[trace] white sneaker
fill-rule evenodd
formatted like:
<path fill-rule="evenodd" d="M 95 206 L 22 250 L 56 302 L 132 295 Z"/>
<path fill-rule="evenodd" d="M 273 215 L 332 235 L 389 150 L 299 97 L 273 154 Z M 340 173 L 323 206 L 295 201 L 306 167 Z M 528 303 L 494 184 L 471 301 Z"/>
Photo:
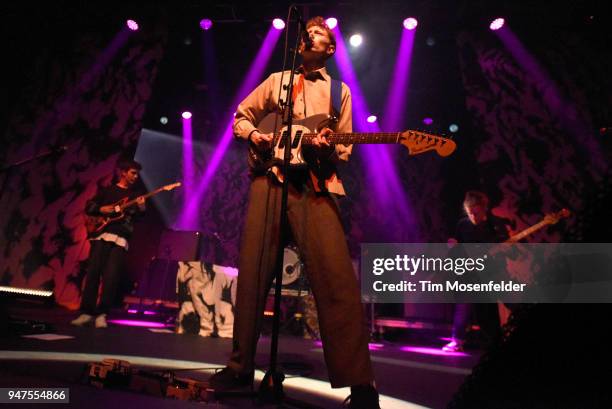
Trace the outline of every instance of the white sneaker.
<path fill-rule="evenodd" d="M 73 325 L 78 326 L 82 326 L 92 321 L 93 317 L 91 315 L 87 314 L 81 314 L 80 316 L 70 322 Z"/>
<path fill-rule="evenodd" d="M 464 341 L 455 339 L 453 339 L 453 340 L 444 346 L 443 346 L 442 350 L 445 352 L 462 352 L 464 349 Z"/>
<path fill-rule="evenodd" d="M 97 316 L 95 320 L 95 327 L 98 328 L 107 328 L 108 326 L 106 319 L 106 314 L 101 314 Z"/>

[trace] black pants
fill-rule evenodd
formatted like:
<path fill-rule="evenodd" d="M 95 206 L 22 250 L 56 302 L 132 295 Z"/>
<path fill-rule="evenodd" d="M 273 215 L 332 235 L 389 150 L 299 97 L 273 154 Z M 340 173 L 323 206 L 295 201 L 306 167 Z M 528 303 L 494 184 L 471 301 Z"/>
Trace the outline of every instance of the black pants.
<path fill-rule="evenodd" d="M 92 240 L 87 270 L 86 283 L 81 302 L 81 311 L 86 314 L 95 315 L 107 313 L 114 301 L 120 278 L 120 274 L 124 266 L 126 254 L 127 253 L 125 249 L 113 243 L 102 240 Z M 100 304 L 96 306 L 98 295 L 98 290 L 101 276 L 103 286 Z"/>
<path fill-rule="evenodd" d="M 291 231 L 303 257 L 309 282 L 316 301 L 325 358 L 332 387 L 342 387 L 370 383 L 373 377 L 368 347 L 368 333 L 360 297 L 360 292 L 336 204 L 330 195 L 316 194 L 309 183 L 302 181 L 290 187 L 287 212 Z M 250 188 L 248 209 L 241 244 L 233 340 L 233 350 L 228 366 L 241 373 L 251 372 L 254 367 L 254 357 L 262 323 L 265 301 L 273 279 L 276 254 L 279 247 L 279 230 L 281 187 L 266 176 L 254 178 Z"/>
<path fill-rule="evenodd" d="M 478 303 L 474 304 L 464 303 L 456 303 L 453 324 L 453 338 L 460 340 L 465 341 L 468 327 L 474 317 L 481 327 L 481 332 L 486 340 L 494 339 L 498 334 L 500 330 L 500 322 L 499 318 L 498 307 L 496 303 Z"/>

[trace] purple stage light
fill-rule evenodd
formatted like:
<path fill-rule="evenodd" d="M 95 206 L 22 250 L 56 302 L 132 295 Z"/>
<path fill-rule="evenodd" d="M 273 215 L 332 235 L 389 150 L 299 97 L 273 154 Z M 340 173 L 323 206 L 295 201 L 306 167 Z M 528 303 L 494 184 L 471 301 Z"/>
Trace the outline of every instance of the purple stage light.
<path fill-rule="evenodd" d="M 282 19 L 278 18 L 275 18 L 272 23 L 274 28 L 278 30 L 281 30 L 285 28 L 285 23 Z"/>
<path fill-rule="evenodd" d="M 427 117 L 423 119 L 423 123 L 426 125 L 430 125 L 433 124 L 433 119 L 429 117 Z"/>
<path fill-rule="evenodd" d="M 265 69 L 277 43 L 281 35 L 281 31 L 271 27 L 263 41 L 260 49 L 247 72 L 247 75 L 235 96 L 233 101 L 230 106 L 231 110 L 226 114 L 229 120 L 226 125 L 220 141 L 215 150 L 212 156 L 209 160 L 203 175 L 198 182 L 189 198 L 188 203 L 176 225 L 177 228 L 188 229 L 193 229 L 198 218 L 197 214 L 202 197 L 208 188 L 231 142 L 234 138 L 232 125 L 234 120 L 233 113 L 240 102 L 255 88 L 262 77 Z"/>
<path fill-rule="evenodd" d="M 337 19 L 333 17 L 330 17 L 326 19 L 326 23 L 329 28 L 333 30 L 337 25 L 338 23 Z"/>
<path fill-rule="evenodd" d="M 201 29 L 206 30 L 210 30 L 208 29 L 212 28 L 213 24 L 212 20 L 208 19 L 209 18 L 205 18 L 200 21 L 200 25 Z"/>
<path fill-rule="evenodd" d="M 413 30 L 417 27 L 418 23 L 417 19 L 413 18 L 414 17 L 409 17 L 404 20 L 403 23 L 404 28 L 408 30 Z"/>
<path fill-rule="evenodd" d="M 393 161 L 387 146 L 375 145 L 364 145 L 362 152 L 369 159 L 365 162 L 369 168 L 368 173 L 376 176 L 372 184 L 376 199 L 380 201 L 381 207 L 389 206 L 393 210 L 389 212 L 390 217 L 397 217 L 406 226 L 411 226 L 410 231 L 414 233 L 414 238 L 418 237 L 416 230 L 411 227 L 415 225 L 415 219 Z M 348 50 L 340 29 L 338 27 L 333 30 L 336 36 L 337 42 L 336 54 L 333 61 L 337 65 L 341 78 L 351 89 L 353 108 L 353 119 L 354 129 L 358 132 L 380 132 L 380 128 L 377 122 L 371 124 L 367 120 L 370 110 L 354 70 Z M 404 33 L 413 35 L 415 31 L 404 31 Z"/>
<path fill-rule="evenodd" d="M 404 346 L 399 349 L 404 352 L 418 353 L 419 354 L 441 356 L 446 356 L 465 357 L 470 355 L 463 352 L 446 352 L 441 349 L 442 348 L 424 347 L 408 346 Z"/>
<path fill-rule="evenodd" d="M 134 320 L 109 320 L 108 322 L 118 325 L 125 326 L 141 327 L 152 328 L 165 328 L 169 326 L 163 323 L 157 322 L 144 321 Z"/>
<path fill-rule="evenodd" d="M 191 119 L 192 117 L 192 113 L 188 111 L 184 111 L 181 116 L 182 116 L 183 119 Z"/>
<path fill-rule="evenodd" d="M 129 19 L 126 23 L 128 28 L 133 31 L 135 31 L 139 29 L 139 26 L 135 20 Z"/>
<path fill-rule="evenodd" d="M 369 123 L 373 123 L 377 121 L 377 116 L 375 115 L 371 115 L 367 117 L 367 122 Z"/>
<path fill-rule="evenodd" d="M 495 18 L 490 24 L 489 28 L 494 31 L 497 30 L 498 30 L 503 27 L 505 22 L 504 18 L 498 17 L 500 18 Z"/>

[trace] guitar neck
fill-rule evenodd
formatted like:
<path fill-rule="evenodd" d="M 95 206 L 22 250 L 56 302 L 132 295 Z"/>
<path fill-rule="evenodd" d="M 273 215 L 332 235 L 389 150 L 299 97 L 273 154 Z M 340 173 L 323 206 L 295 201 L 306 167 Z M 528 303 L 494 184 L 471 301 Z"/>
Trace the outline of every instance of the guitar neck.
<path fill-rule="evenodd" d="M 326 137 L 329 142 L 333 144 L 392 144 L 399 143 L 401 132 L 374 132 L 370 133 L 333 133 Z M 317 134 L 311 133 L 302 134 L 303 144 L 311 144 L 313 138 L 317 136 Z"/>
<path fill-rule="evenodd" d="M 122 207 L 126 208 L 133 205 L 137 203 L 138 198 L 141 197 L 146 200 L 146 199 L 159 193 L 164 190 L 164 187 L 162 187 L 150 192 L 143 195 L 138 196 L 138 197 L 127 202 Z"/>
<path fill-rule="evenodd" d="M 507 240 L 503 243 L 513 243 L 517 242 L 539 230 L 545 226 L 550 224 L 547 220 L 543 220 L 538 223 L 512 236 Z"/>
<path fill-rule="evenodd" d="M 399 143 L 403 132 L 382 132 L 360 133 L 352 133 L 332 133 L 326 137 L 329 142 L 333 144 L 394 144 Z M 405 136 L 414 141 L 422 141 L 427 139 L 438 142 L 445 139 L 434 135 L 413 131 L 405 131 Z M 308 145 L 312 144 L 312 139 L 318 135 L 315 133 L 304 133 L 301 137 L 303 145 Z M 274 144 L 277 143 L 282 134 L 276 133 L 274 137 Z"/>

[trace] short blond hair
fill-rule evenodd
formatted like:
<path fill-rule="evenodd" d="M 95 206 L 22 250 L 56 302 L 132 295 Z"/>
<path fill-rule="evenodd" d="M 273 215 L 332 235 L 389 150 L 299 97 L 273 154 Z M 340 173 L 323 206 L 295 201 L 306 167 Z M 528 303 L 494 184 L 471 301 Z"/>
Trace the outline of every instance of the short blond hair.
<path fill-rule="evenodd" d="M 330 44 L 336 47 L 336 39 L 335 35 L 332 31 L 327 24 L 325 19 L 319 15 L 308 20 L 306 24 L 306 30 L 314 26 L 321 27 L 327 34 L 330 40 Z"/>
<path fill-rule="evenodd" d="M 482 207 L 488 208 L 489 200 L 488 196 L 484 193 L 479 191 L 472 190 L 467 192 L 466 192 L 463 204 L 466 207 L 471 207 L 477 205 L 484 206 Z"/>

